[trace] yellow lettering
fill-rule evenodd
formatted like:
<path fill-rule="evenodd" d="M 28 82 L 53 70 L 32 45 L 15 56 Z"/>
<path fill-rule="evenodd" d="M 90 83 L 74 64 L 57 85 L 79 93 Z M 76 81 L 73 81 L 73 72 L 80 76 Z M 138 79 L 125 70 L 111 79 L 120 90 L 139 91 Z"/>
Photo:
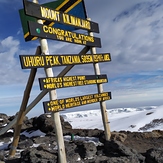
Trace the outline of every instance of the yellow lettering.
<path fill-rule="evenodd" d="M 50 63 L 52 59 L 52 56 L 45 56 L 46 62 L 47 67 L 49 65 L 50 65 L 49 61 Z"/>
<path fill-rule="evenodd" d="M 71 15 L 65 14 L 61 15 L 63 16 L 63 21 L 66 25 L 67 24 L 79 27 L 87 29 L 88 29 L 92 28 L 90 26 L 90 22 L 89 21 L 78 18 Z"/>
<path fill-rule="evenodd" d="M 62 62 L 64 64 L 76 64 L 81 63 L 80 57 L 78 56 L 61 56 Z"/>
<path fill-rule="evenodd" d="M 63 13 L 62 17 L 63 15 L 63 22 L 67 24 L 70 24 L 69 20 L 69 16 L 68 15 Z"/>
<path fill-rule="evenodd" d="M 55 83 L 52 83 L 44 85 L 45 88 L 48 89 L 53 89 L 57 88 Z"/>
<path fill-rule="evenodd" d="M 43 27 L 43 31 L 46 33 L 48 33 L 48 27 L 44 25 Z"/>
<path fill-rule="evenodd" d="M 74 43 L 82 44 L 82 41 L 77 39 L 74 39 Z"/>
<path fill-rule="evenodd" d="M 70 77 L 63 77 L 63 81 L 72 81 L 72 76 L 68 76 Z"/>
<path fill-rule="evenodd" d="M 107 79 L 99 79 L 98 78 L 97 83 L 107 83 Z"/>
<path fill-rule="evenodd" d="M 81 55 L 82 61 L 82 63 L 88 63 L 93 62 L 93 58 L 92 55 Z"/>
<path fill-rule="evenodd" d="M 102 53 L 101 55 L 93 55 L 93 58 L 95 62 L 101 61 L 105 61 L 104 60 Z"/>
<path fill-rule="evenodd" d="M 53 56 L 52 60 L 53 58 L 53 62 L 52 65 L 60 65 L 61 63 L 60 64 L 58 56 Z"/>
<path fill-rule="evenodd" d="M 103 101 L 108 100 L 110 100 L 110 97 L 108 95 L 107 97 L 103 97 L 102 99 Z"/>
<path fill-rule="evenodd" d="M 44 66 L 45 65 L 43 56 L 31 56 L 27 57 L 23 57 L 23 62 L 25 67 L 35 67 Z"/>
<path fill-rule="evenodd" d="M 92 84 L 96 84 L 96 80 L 85 80 L 84 83 L 86 85 Z"/>
<path fill-rule="evenodd" d="M 58 105 L 58 100 L 53 100 L 55 101 L 50 101 L 50 106 L 57 105 Z"/>
<path fill-rule="evenodd" d="M 85 80 L 85 76 L 77 76 L 77 80 Z"/>
<path fill-rule="evenodd" d="M 105 62 L 106 61 L 110 61 L 110 55 L 109 54 L 105 54 L 104 57 Z"/>
<path fill-rule="evenodd" d="M 62 110 L 61 105 L 58 105 L 54 106 L 50 108 L 52 112 L 53 111 L 57 111 Z"/>
<path fill-rule="evenodd" d="M 72 40 L 72 38 L 66 37 L 66 41 L 70 42 L 74 42 Z"/>
<path fill-rule="evenodd" d="M 60 22 L 58 21 L 60 21 L 59 12 L 57 11 L 52 10 L 41 6 L 40 8 L 41 12 L 41 16 L 44 18 L 51 19 L 52 20 Z"/>
<path fill-rule="evenodd" d="M 64 82 L 63 85 L 65 87 L 72 87 L 73 86 L 73 82 L 72 81 L 70 82 Z"/>

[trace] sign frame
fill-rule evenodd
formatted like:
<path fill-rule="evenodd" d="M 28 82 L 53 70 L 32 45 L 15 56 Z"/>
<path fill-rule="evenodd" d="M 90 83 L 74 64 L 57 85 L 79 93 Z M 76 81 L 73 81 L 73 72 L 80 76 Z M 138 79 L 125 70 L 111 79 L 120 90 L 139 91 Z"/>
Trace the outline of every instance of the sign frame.
<path fill-rule="evenodd" d="M 111 58 L 110 53 L 103 53 L 99 54 L 86 54 L 80 55 L 76 54 L 58 55 L 19 55 L 20 60 L 22 69 L 39 68 L 46 68 L 60 66 L 75 65 L 86 64 L 102 62 L 110 62 L 111 60 Z"/>
<path fill-rule="evenodd" d="M 80 86 L 90 85 L 97 84 L 106 83 L 108 82 L 107 75 L 105 74 L 101 74 L 103 75 L 86 75 L 72 76 L 56 77 L 40 78 L 39 77 L 39 81 L 40 89 L 43 90 L 49 90 L 63 88 L 73 87 Z"/>
<path fill-rule="evenodd" d="M 37 37 L 41 38 L 54 40 L 66 42 L 71 43 L 82 45 L 94 47 L 98 47 L 101 48 L 101 39 L 96 37 L 91 36 L 83 34 L 70 31 L 61 29 L 60 28 L 56 28 L 42 24 L 40 24 L 36 22 L 28 21 L 28 27 L 30 36 Z M 31 41 L 26 38 L 25 41 Z"/>
<path fill-rule="evenodd" d="M 71 97 L 63 99 L 59 99 L 48 101 L 43 102 L 44 110 L 45 113 L 54 112 L 63 111 L 63 110 L 71 108 L 85 105 L 90 104 L 91 104 L 104 101 L 109 100 L 111 100 L 112 99 L 111 92 L 102 92 L 104 93 L 89 94 L 81 96 Z M 67 104 L 66 106 L 66 102 L 67 100 Z M 95 98 L 93 97 L 98 96 Z M 71 102 L 68 102 L 69 101 Z"/>
<path fill-rule="evenodd" d="M 87 17 L 87 15 L 84 1 L 82 0 L 73 0 L 73 2 L 71 2 L 68 0 L 58 0 L 60 1 L 55 1 L 42 4 L 42 6 L 48 7 L 52 7 L 53 9 L 61 11 L 65 13 L 68 13 L 74 15 L 74 9 L 76 8 L 78 9 L 76 13 L 75 11 L 75 15 L 83 19 L 86 19 Z M 19 10 L 19 14 L 23 30 L 25 42 L 27 40 L 36 40 L 37 38 L 38 37 L 33 37 L 29 35 L 28 26 L 27 22 L 30 21 L 38 22 L 37 21 L 37 19 L 33 17 L 29 16 L 26 15 L 25 12 L 24 8 Z M 70 31 L 75 30 L 75 28 L 71 26 L 66 26 L 62 24 L 56 23 L 47 21 L 44 20 L 44 24 L 51 26 L 55 26 L 55 27 L 63 29 L 70 30 Z"/>
<path fill-rule="evenodd" d="M 68 25 L 72 26 L 76 28 L 87 30 L 91 32 L 94 32 L 99 33 L 99 28 L 98 23 L 92 22 L 94 21 L 85 20 L 80 18 L 63 12 L 58 10 L 55 10 L 49 7 L 45 7 L 44 5 L 40 5 L 32 2 L 26 1 L 28 0 L 23 0 L 25 14 L 29 16 L 31 16 L 39 19 L 46 20 L 50 22 L 54 22 L 66 25 Z"/>

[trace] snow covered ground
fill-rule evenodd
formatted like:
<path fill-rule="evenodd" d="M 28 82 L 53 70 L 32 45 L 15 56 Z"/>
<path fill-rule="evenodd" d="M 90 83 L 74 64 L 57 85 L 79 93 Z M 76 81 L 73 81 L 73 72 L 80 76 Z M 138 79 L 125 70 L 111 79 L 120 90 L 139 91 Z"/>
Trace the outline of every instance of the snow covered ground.
<path fill-rule="evenodd" d="M 158 129 L 163 130 L 163 105 L 161 106 L 156 106 L 133 108 L 119 108 L 106 110 L 108 111 L 108 117 L 111 131 L 118 131 L 122 130 L 131 131 L 150 131 Z M 63 113 L 61 114 L 64 118 L 66 121 L 70 122 L 73 127 L 74 128 L 95 129 L 95 128 L 102 129 L 103 129 L 103 126 L 101 114 L 100 110 L 89 110 L 87 111 L 81 111 L 77 112 Z M 139 129 L 145 126 L 146 124 L 146 129 L 142 130 Z"/>
<path fill-rule="evenodd" d="M 163 130 L 163 105 L 161 106 L 140 107 L 138 108 L 121 108 L 111 109 L 107 110 L 108 114 L 108 117 L 111 131 L 118 131 L 122 130 L 131 131 L 139 131 L 141 132 L 146 131 L 150 131 L 158 129 L 159 130 Z M 93 129 L 97 128 L 99 129 L 103 129 L 103 126 L 101 114 L 100 110 L 87 110 L 89 111 L 85 111 L 73 112 L 65 113 L 61 112 L 61 114 L 64 118 L 66 122 L 67 121 L 70 122 L 73 128 L 84 129 Z M 30 138 L 30 137 L 37 136 L 45 136 L 45 133 L 43 133 L 39 130 L 30 133 L 25 131 L 21 134 L 25 135 Z M 92 139 L 85 137 L 84 138 L 77 136 L 73 137 L 76 139 L 81 139 L 85 141 L 91 141 L 95 143 L 96 144 L 100 143 L 99 142 L 97 138 L 90 138 Z M 9 143 L 13 142 L 12 141 L 12 137 L 9 142 L 1 142 L 0 140 L 0 150 L 3 150 L 8 148 Z M 69 136 L 64 136 L 65 141 L 66 140 L 70 140 L 72 138 Z M 147 127 L 143 128 L 145 130 L 140 130 L 140 128 L 144 127 L 145 126 Z M 38 144 L 34 144 L 33 146 L 38 146 Z M 8 131 L 13 132 L 12 130 L 7 131 L 10 132 Z"/>

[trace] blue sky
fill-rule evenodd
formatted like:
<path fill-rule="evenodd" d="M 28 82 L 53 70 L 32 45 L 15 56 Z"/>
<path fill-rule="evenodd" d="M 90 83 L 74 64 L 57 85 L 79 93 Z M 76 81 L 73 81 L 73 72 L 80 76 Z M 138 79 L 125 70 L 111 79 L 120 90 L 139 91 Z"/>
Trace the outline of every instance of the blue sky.
<path fill-rule="evenodd" d="M 162 55 L 163 47 L 163 4 L 162 0 L 108 0 L 93 0 L 93 2 L 89 0 L 85 0 L 85 3 L 88 17 L 93 21 L 98 23 L 100 28 L 100 34 L 93 34 L 97 37 L 101 38 L 102 48 L 97 48 L 97 53 L 111 53 L 112 61 L 107 63 L 100 63 L 101 74 L 107 74 L 109 80 L 108 84 L 104 84 L 104 91 L 112 91 L 113 100 L 107 101 L 107 108 L 126 107 L 132 107 L 154 105 L 162 105 L 163 89 L 163 53 Z M 38 40 L 35 41 L 25 42 L 23 37 L 23 33 L 19 16 L 18 10 L 23 8 L 23 3 L 19 0 L 0 0 L 0 19 L 1 23 L 0 28 L 0 77 L 0 112 L 12 115 L 19 111 L 24 90 L 29 76 L 30 70 L 23 71 L 20 66 L 19 55 L 31 55 L 35 53 L 35 49 L 39 44 Z M 61 42 L 48 40 L 50 54 L 78 54 L 83 47 L 84 46 Z M 64 98 L 89 94 L 97 92 L 96 86 L 83 86 L 85 87 L 64 88 L 57 91 L 58 98 Z M 66 75 L 93 75 L 93 69 L 92 65 L 80 65 L 75 67 Z M 31 101 L 41 92 L 38 85 L 38 77 L 45 77 L 44 71 L 42 68 L 38 70 L 33 89 L 31 93 L 30 100 Z M 47 94 L 42 100 L 30 113 L 30 115 L 40 114 L 43 113 L 43 108 L 42 101 L 47 101 L 49 98 Z M 70 111 L 86 109 L 95 109 L 99 108 L 99 104 L 93 104 L 91 105 L 86 105 L 79 108 L 74 108 Z M 53 69 L 55 76 L 65 67 L 57 67 Z M 40 0 L 39 3 L 51 2 L 51 0 Z"/>

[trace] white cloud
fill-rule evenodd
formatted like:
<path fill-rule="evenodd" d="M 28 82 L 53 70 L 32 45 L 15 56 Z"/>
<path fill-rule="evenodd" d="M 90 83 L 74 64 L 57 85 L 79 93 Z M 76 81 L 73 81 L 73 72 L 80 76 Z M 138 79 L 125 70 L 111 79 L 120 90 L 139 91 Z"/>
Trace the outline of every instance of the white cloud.
<path fill-rule="evenodd" d="M 163 20 L 161 16 L 163 5 L 159 5 L 156 0 L 155 3 L 149 1 L 145 3 L 140 3 L 137 5 L 138 0 L 130 3 L 128 0 L 129 4 L 126 6 L 130 6 L 125 8 L 120 12 L 116 10 L 118 6 L 107 6 L 108 8 L 104 14 L 108 15 L 108 19 L 101 19 L 100 21 L 102 25 L 101 37 L 103 44 L 103 50 L 108 51 L 106 52 L 111 52 L 112 60 L 111 64 L 112 68 L 108 73 L 111 75 L 116 74 L 136 72 L 143 71 L 141 70 L 148 71 L 162 69 L 162 63 L 163 59 L 161 54 L 163 49 L 162 44 L 162 36 L 161 38 L 162 29 L 160 28 L 163 24 Z M 111 13 L 114 8 L 114 14 Z M 102 51 L 99 48 L 98 51 Z M 110 18 L 109 16 L 113 16 Z M 114 71 L 111 70 L 114 69 Z"/>

